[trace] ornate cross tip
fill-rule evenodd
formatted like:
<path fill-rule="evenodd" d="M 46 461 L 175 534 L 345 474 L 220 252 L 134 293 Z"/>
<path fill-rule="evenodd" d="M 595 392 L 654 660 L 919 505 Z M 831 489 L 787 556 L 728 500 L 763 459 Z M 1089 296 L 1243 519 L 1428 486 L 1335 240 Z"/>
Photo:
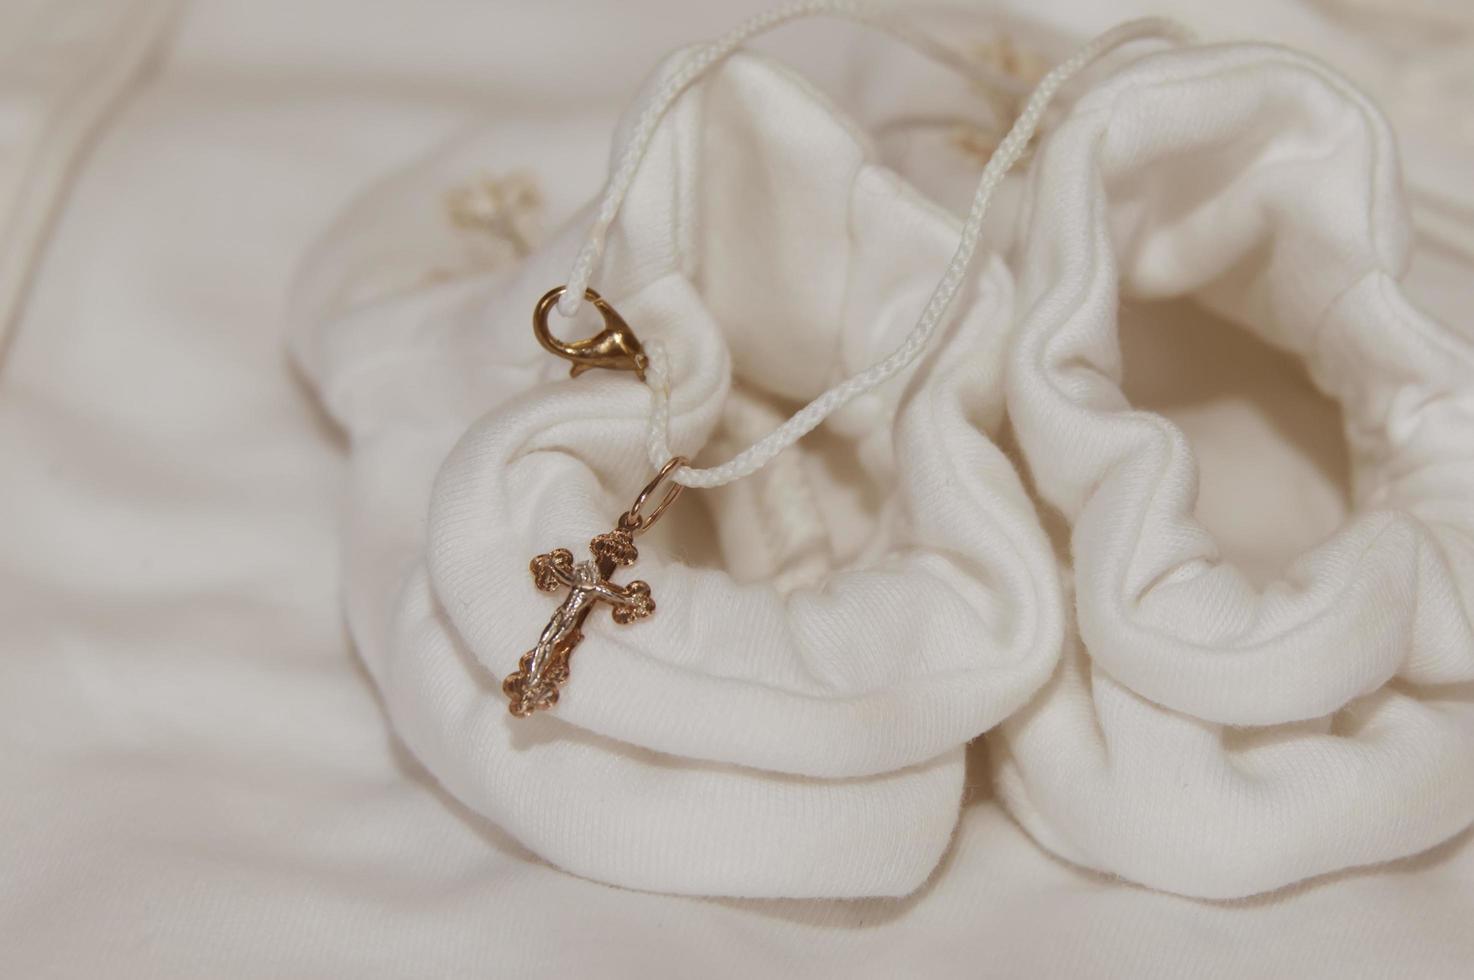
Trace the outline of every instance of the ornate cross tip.
<path fill-rule="evenodd" d="M 535 586 L 546 593 L 568 588 L 568 594 L 552 615 L 534 648 L 521 656 L 518 670 L 507 676 L 502 685 L 509 702 L 509 712 L 520 718 L 551 707 L 558 702 L 560 686 L 568 679 L 570 654 L 582 639 L 581 625 L 599 601 L 610 604 L 613 621 L 624 625 L 650 616 L 656 608 L 648 583 L 637 580 L 621 587 L 608 579 L 616 568 L 633 564 L 639 556 L 630 531 L 620 528 L 593 538 L 588 545 L 592 558 L 575 564 L 571 551 L 561 548 L 534 557 L 529 566 Z"/>

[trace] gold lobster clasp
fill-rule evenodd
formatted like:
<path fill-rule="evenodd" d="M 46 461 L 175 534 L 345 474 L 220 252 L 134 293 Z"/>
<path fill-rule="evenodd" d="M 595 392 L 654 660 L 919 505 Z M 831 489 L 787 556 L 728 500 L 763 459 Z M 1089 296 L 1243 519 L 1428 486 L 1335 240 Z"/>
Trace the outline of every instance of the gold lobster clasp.
<path fill-rule="evenodd" d="M 631 370 L 643 381 L 648 359 L 638 338 L 616 311 L 593 289 L 585 289 L 585 297 L 603 316 L 603 329 L 593 337 L 576 341 L 564 341 L 552 335 L 548 327 L 548 314 L 566 290 L 565 285 L 548 290 L 536 304 L 533 314 L 533 331 L 540 344 L 548 351 L 571 362 L 570 376 L 575 377 L 592 368 Z"/>

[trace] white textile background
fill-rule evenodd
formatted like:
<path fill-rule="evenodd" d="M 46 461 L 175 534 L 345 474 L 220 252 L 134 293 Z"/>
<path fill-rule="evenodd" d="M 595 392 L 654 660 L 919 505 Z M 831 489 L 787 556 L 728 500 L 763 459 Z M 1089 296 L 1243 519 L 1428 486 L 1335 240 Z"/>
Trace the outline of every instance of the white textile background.
<path fill-rule="evenodd" d="M 909 899 L 833 902 L 701 900 L 623 891 L 553 871 L 447 798 L 397 749 L 340 625 L 335 524 L 344 480 L 342 446 L 285 366 L 283 303 L 301 252 L 352 196 L 480 117 L 500 121 L 555 210 L 596 190 L 614 117 L 650 66 L 670 47 L 718 32 L 755 4 L 511 4 L 302 2 L 184 4 L 175 31 L 157 36 L 157 60 L 81 154 L 50 234 L 31 250 L 36 269 L 0 374 L 0 976 L 23 977 L 776 976 L 1461 977 L 1474 965 L 1474 848 L 1468 832 L 1422 856 L 1238 903 L 1195 902 L 1121 884 L 1045 857 L 990 800 L 976 747 L 962 824 L 937 876 Z M 1304 536 L 1338 521 L 1335 419 L 1281 356 L 1202 324 L 1170 335 L 1146 309 L 1130 329 L 1127 356 L 1181 367 L 1134 398 L 1175 416 L 1203 455 L 1205 493 L 1197 515 L 1247 554 L 1280 551 L 1283 520 Z M 1267 36 L 1314 45 L 1381 95 L 1405 135 L 1416 202 L 1454 194 L 1443 176 L 1474 159 L 1457 126 L 1405 125 L 1395 66 L 1409 62 L 1384 31 L 1355 35 L 1336 6 L 1245 3 L 1175 10 L 1209 36 Z M 1413 296 L 1443 311 L 1468 310 L 1467 195 L 1420 217 Z M 808 27 L 773 46 L 863 112 L 874 90 L 862 68 L 869 43 L 816 45 Z M 12 4 L 6 27 L 81 38 L 106 29 L 102 3 Z M 1268 482 L 1292 474 L 1300 513 L 1243 514 L 1231 481 Z M 1135 11 L 1124 4 L 1047 4 L 1033 9 L 1081 36 Z M 1443 98 L 1446 118 L 1468 117 L 1467 91 L 1442 76 L 1418 111 Z M 34 120 L 44 88 L 20 80 L 12 110 Z M 1261 440 L 1255 480 L 1240 476 L 1245 433 Z M 1457 24 L 1423 44 L 1456 40 Z"/>

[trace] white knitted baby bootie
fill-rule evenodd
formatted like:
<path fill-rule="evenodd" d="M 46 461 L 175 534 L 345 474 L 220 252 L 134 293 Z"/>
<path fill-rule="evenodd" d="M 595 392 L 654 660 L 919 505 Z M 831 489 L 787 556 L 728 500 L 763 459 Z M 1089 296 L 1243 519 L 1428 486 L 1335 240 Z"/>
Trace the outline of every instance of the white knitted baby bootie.
<path fill-rule="evenodd" d="M 522 719 L 511 715 L 501 687 L 559 606 L 529 575 L 529 558 L 565 547 L 577 561 L 652 475 L 646 446 L 653 393 L 630 372 L 594 371 L 577 378 L 534 342 L 527 316 L 542 292 L 563 280 L 590 217 L 583 214 L 549 244 L 502 271 L 366 294 L 342 284 L 340 256 L 361 248 L 362 220 L 326 244 L 302 291 L 309 320 L 297 342 L 299 359 L 353 443 L 346 585 L 350 625 L 400 739 L 450 792 L 556 866 L 612 883 L 673 892 L 757 896 L 899 895 L 917 888 L 940 860 L 959 812 L 965 743 L 1023 704 L 1051 672 L 1062 638 L 1056 567 L 1015 472 L 987 435 L 1002 419 L 1001 346 L 1012 313 L 1009 276 L 993 258 L 965 281 L 915 384 L 913 366 L 836 411 L 809 439 L 726 488 L 690 492 L 638 545 L 637 574 L 654 598 L 655 615 L 621 626 L 597 607 L 587 620 L 555 706 Z M 686 93 L 656 131 L 611 227 L 598 287 L 650 349 L 664 351 L 671 445 L 696 459 L 722 459 L 781 423 L 798 405 L 889 354 L 907 337 L 957 244 L 960 225 L 873 161 L 867 141 L 791 73 L 755 56 L 738 55 Z"/>
<path fill-rule="evenodd" d="M 1037 152 L 1019 266 L 1019 325 L 1007 380 L 1009 412 L 1038 491 L 1069 523 L 1080 645 L 1038 699 L 1005 726 L 994 753 L 1002 796 L 1032 835 L 1072 861 L 1170 891 L 1209 897 L 1245 896 L 1323 873 L 1412 854 L 1454 835 L 1474 818 L 1474 357 L 1468 340 L 1414 309 L 1398 286 L 1409 238 L 1392 141 L 1376 110 L 1328 69 L 1290 52 L 1255 45 L 1156 54 L 1130 67 L 1080 100 Z M 1182 430 L 1162 416 L 1133 408 L 1122 393 L 1118 306 L 1184 296 L 1302 359 L 1316 385 L 1340 405 L 1351 457 L 1352 505 L 1344 526 L 1263 582 L 1233 564 L 1194 514 L 1198 462 Z M 1293 508 L 1289 492 L 1269 502 Z"/>

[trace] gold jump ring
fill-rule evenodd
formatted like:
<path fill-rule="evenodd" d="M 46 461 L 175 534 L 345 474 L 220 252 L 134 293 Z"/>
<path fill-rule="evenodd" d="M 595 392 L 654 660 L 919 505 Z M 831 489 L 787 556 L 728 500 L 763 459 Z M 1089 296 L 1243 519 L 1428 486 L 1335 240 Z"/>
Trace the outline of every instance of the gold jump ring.
<path fill-rule="evenodd" d="M 676 500 L 685 489 L 683 485 L 673 482 L 668 486 L 664 495 L 653 511 L 646 517 L 642 512 L 643 508 L 653 494 L 675 469 L 688 464 L 688 458 L 681 456 L 674 456 L 664 464 L 654 477 L 641 491 L 629 509 L 619 518 L 619 526 L 633 532 L 642 532 L 654 524 Z"/>

